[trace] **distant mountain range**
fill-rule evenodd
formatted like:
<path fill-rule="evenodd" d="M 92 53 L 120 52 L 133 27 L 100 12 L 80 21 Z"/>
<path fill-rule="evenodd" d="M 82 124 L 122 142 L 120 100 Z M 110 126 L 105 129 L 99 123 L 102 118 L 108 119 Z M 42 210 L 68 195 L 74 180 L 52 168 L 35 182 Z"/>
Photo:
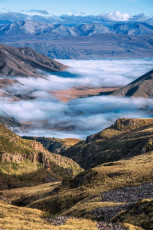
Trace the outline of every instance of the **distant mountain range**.
<path fill-rule="evenodd" d="M 67 25 L 76 25 L 88 23 L 100 23 L 104 25 L 111 25 L 116 23 L 117 22 L 128 22 L 126 23 L 135 22 L 143 22 L 148 23 L 153 25 L 153 19 L 151 16 L 150 18 L 143 13 L 136 15 L 131 16 L 127 14 L 122 13 L 118 11 L 109 13 L 102 13 L 98 15 L 85 15 L 81 13 L 78 13 L 74 12 L 71 14 L 58 15 L 53 15 L 46 11 L 38 10 L 33 10 L 30 12 L 14 12 L 10 11 L 6 12 L 0 12 L 0 24 L 2 25 L 7 24 L 12 22 L 23 21 L 32 21 L 42 23 L 62 24 Z"/>
<path fill-rule="evenodd" d="M 111 58 L 130 58 L 149 57 L 153 57 L 153 26 L 149 24 L 142 22 L 122 22 L 107 24 L 93 23 L 70 25 L 41 23 L 29 21 L 23 21 L 19 22 L 15 22 L 0 26 L 0 37 L 1 43 L 5 44 L 9 46 L 24 47 L 29 47 L 48 56 L 52 58 L 61 59 L 69 59 L 73 58 L 78 59 L 88 59 Z"/>
<path fill-rule="evenodd" d="M 15 37 L 18 39 L 17 40 L 22 38 L 27 35 L 30 36 L 30 35 L 34 38 L 38 38 L 43 35 L 45 39 L 49 40 L 56 37 L 57 38 L 73 36 L 90 36 L 98 34 L 105 34 L 109 33 L 134 35 L 139 35 L 153 33 L 153 25 L 150 25 L 146 23 L 140 22 L 135 22 L 131 23 L 125 22 L 116 23 L 112 25 L 105 25 L 98 23 L 91 23 L 75 25 L 53 24 L 48 24 L 29 21 L 21 21 L 19 22 L 15 22 L 4 25 L 0 27 L 0 37 L 7 35 L 10 37 Z M 50 36 L 52 37 L 48 37 L 48 35 Z"/>

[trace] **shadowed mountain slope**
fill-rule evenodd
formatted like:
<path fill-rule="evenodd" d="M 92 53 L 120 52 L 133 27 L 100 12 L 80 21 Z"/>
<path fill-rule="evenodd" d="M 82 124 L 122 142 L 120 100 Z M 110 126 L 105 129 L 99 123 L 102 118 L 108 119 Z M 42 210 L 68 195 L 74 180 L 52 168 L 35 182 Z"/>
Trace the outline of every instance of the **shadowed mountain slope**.
<path fill-rule="evenodd" d="M 110 95 L 116 96 L 120 96 L 137 97 L 144 97 L 146 98 L 153 97 L 153 70 L 151 70 L 151 71 L 145 74 L 131 83 L 126 86 L 119 89 L 111 93 Z"/>
<path fill-rule="evenodd" d="M 33 76 L 38 77 L 43 75 L 44 74 L 40 72 L 42 71 L 53 72 L 64 70 L 68 67 L 43 55 L 37 52 L 36 52 L 30 48 L 19 48 L 9 47 L 2 45 L 0 45 L 0 76 Z"/>

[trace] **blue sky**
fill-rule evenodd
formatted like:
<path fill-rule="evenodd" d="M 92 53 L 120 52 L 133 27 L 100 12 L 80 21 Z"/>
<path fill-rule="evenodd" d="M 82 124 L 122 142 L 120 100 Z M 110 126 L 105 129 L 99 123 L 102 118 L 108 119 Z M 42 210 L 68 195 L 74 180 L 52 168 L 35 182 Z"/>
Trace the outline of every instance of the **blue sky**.
<path fill-rule="evenodd" d="M 128 13 L 129 15 L 133 15 L 138 14 L 143 12 L 144 13 L 149 16 L 153 16 L 153 0 L 0 0 L 0 11 L 8 11 L 8 10 L 17 12 L 26 11 L 24 12 L 29 11 L 32 9 L 41 10 L 45 10 L 49 11 L 50 14 L 57 15 L 65 14 L 70 13 L 74 11 L 80 13 L 78 12 L 82 12 L 86 14 L 92 14 L 96 15 L 102 13 L 112 12 L 119 11 L 123 13 Z"/>

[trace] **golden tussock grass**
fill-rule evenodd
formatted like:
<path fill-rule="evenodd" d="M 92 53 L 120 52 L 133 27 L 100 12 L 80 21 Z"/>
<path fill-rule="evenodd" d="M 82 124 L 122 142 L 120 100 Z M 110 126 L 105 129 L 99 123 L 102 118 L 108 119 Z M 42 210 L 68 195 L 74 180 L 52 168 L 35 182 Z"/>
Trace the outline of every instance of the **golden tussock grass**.
<path fill-rule="evenodd" d="M 115 189 L 122 188 L 126 186 L 137 186 L 145 182 L 153 181 L 153 152 L 150 153 L 134 157 L 128 160 L 122 160 L 120 161 L 107 163 L 92 169 L 84 172 L 80 174 L 73 180 L 67 182 L 60 187 L 57 194 L 56 192 L 55 195 L 49 196 L 43 199 L 38 200 L 29 205 L 30 207 L 39 208 L 45 211 L 48 211 L 54 214 L 70 213 L 69 212 L 73 215 L 73 209 L 75 214 L 83 209 L 88 210 L 104 205 L 98 200 L 100 195 L 103 193 Z M 110 204 L 107 205 L 110 206 Z"/>
<path fill-rule="evenodd" d="M 0 192 L 7 197 L 10 201 L 13 201 L 18 199 L 24 196 L 24 197 L 28 197 L 26 198 L 33 196 L 33 197 L 37 197 L 37 199 L 38 199 L 46 194 L 50 193 L 53 189 L 60 185 L 61 182 L 54 182 L 50 183 L 47 183 L 36 186 L 30 187 L 16 188 L 18 189 L 4 190 Z"/>
<path fill-rule="evenodd" d="M 86 230 L 97 230 L 97 223 L 93 221 L 84 219 L 75 220 L 77 219 L 71 219 L 67 220 L 65 224 L 61 226 L 55 226 L 46 221 L 43 217 L 45 213 L 39 210 L 26 208 L 22 208 L 10 205 L 0 201 L 0 211 L 1 209 L 0 216 L 0 229 L 3 230 L 37 230 L 35 229 L 44 230 L 81 230 L 79 229 Z"/>

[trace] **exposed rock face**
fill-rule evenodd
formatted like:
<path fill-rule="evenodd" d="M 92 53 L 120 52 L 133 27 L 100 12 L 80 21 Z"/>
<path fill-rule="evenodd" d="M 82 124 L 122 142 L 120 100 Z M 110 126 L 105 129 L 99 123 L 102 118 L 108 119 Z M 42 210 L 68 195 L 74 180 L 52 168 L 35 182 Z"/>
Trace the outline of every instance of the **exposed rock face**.
<path fill-rule="evenodd" d="M 30 48 L 17 48 L 9 47 L 2 45 L 0 45 L 0 76 L 30 76 L 39 77 L 43 75 L 44 74 L 37 70 L 39 70 L 49 72 L 54 72 L 63 70 L 67 68 L 68 67 L 64 65 L 45 56 L 41 54 L 36 52 Z"/>
<path fill-rule="evenodd" d="M 153 182 L 147 182 L 149 183 L 144 183 L 139 186 L 135 186 L 120 188 L 121 189 L 112 190 L 108 192 L 102 194 L 101 197 L 102 201 L 108 201 L 119 202 L 134 203 L 138 201 L 139 200 L 144 199 L 153 198 Z"/>
<path fill-rule="evenodd" d="M 104 222 L 99 222 L 98 225 L 98 229 L 101 230 L 127 230 L 125 228 L 120 225 L 110 223 Z"/>
<path fill-rule="evenodd" d="M 12 162 L 19 163 L 25 160 L 25 156 L 18 154 L 12 155 L 14 154 L 7 153 L 3 153 L 1 157 L 2 158 L 1 161 L 2 163 L 7 162 Z"/>
<path fill-rule="evenodd" d="M 107 222 L 111 220 L 111 218 L 115 217 L 118 213 L 124 210 L 128 210 L 126 209 L 130 206 L 126 204 L 124 205 L 118 205 L 110 207 L 106 207 L 98 208 L 94 210 L 90 211 L 90 213 L 94 215 L 96 218 L 97 219 L 104 221 L 108 221 Z"/>
<path fill-rule="evenodd" d="M 124 118 L 122 119 L 118 119 L 115 124 L 108 128 L 94 135 L 87 137 L 86 141 L 83 141 L 73 146 L 67 150 L 61 153 L 63 155 L 71 158 L 77 162 L 83 167 L 87 169 L 107 162 L 120 160 L 121 159 L 126 159 L 137 155 L 144 154 L 148 152 L 153 150 L 153 119 L 128 119 Z"/>
<path fill-rule="evenodd" d="M 68 173 L 73 174 L 73 170 L 72 172 L 70 166 L 71 162 L 73 165 L 73 161 L 72 160 L 57 154 L 53 154 L 44 148 L 42 144 L 38 142 L 34 141 L 30 141 L 29 145 L 33 150 L 33 152 L 26 154 L 22 154 L 12 153 L 14 154 L 8 153 L 0 153 L 1 158 L 1 162 L 12 162 L 19 163 L 28 159 L 29 160 L 36 165 L 36 164 L 41 163 L 46 169 L 51 167 L 49 162 L 53 162 L 61 167 L 63 167 L 64 164 L 66 169 L 68 169 L 67 172 L 70 172 Z M 78 167 L 79 169 L 79 166 Z"/>
<path fill-rule="evenodd" d="M 22 138 L 30 140 L 34 140 L 41 143 L 43 146 L 51 152 L 54 153 L 58 153 L 62 152 L 66 150 L 72 146 L 76 144 L 82 140 L 78 139 L 72 138 L 61 139 L 57 138 L 53 138 L 41 137 L 23 136 Z"/>
<path fill-rule="evenodd" d="M 74 175 L 78 173 L 82 170 L 79 165 L 72 160 L 57 154 L 54 154 L 45 149 L 41 143 L 34 141 L 29 140 L 25 140 L 15 134 L 0 123 L 0 184 L 1 190 L 4 189 L 18 187 L 36 185 L 40 183 L 56 181 L 61 180 L 64 178 L 72 177 Z"/>

